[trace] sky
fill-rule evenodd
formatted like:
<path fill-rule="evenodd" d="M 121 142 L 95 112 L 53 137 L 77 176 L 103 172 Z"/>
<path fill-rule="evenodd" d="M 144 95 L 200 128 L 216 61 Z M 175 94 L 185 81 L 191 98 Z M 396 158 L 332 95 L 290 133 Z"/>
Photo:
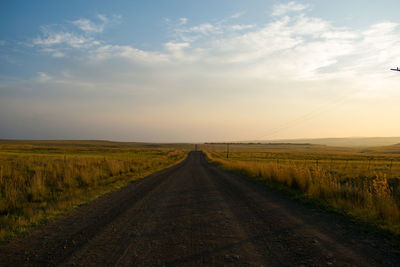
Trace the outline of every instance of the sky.
<path fill-rule="evenodd" d="M 182 0 L 156 1 L 37 1 L 1 0 L 0 5 L 0 139 L 100 139 L 124 141 L 161 142 L 209 142 L 303 138 L 400 136 L 400 73 L 389 70 L 400 65 L 400 22 L 398 1 L 325 0 L 303 1 L 252 0 L 186 1 Z"/>

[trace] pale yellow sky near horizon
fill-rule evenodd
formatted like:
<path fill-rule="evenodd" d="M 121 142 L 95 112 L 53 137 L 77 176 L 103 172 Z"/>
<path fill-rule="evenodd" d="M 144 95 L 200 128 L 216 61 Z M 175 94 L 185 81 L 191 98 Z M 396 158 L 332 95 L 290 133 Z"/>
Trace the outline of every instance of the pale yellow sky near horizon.
<path fill-rule="evenodd" d="M 69 139 L 101 139 L 129 141 L 176 142 L 193 142 L 292 139 L 301 138 L 400 136 L 400 72 L 389 71 L 400 64 L 400 21 L 386 20 L 372 21 L 363 27 L 340 23 L 313 12 L 316 5 L 293 1 L 271 5 L 269 12 L 264 12 L 264 17 L 252 20 L 244 11 L 195 23 L 190 16 L 158 21 L 165 29 L 166 40 L 150 47 L 117 41 L 105 34 L 110 27 L 117 33 L 126 17 L 113 14 L 98 14 L 94 16 L 60 20 L 57 24 L 41 25 L 36 32 L 11 48 L 32 54 L 34 65 L 31 77 L 0 76 L 0 138 Z M 2 59 L 12 61 L 8 48 L 6 40 L 0 40 Z M 24 58 L 17 63 L 24 64 Z"/>

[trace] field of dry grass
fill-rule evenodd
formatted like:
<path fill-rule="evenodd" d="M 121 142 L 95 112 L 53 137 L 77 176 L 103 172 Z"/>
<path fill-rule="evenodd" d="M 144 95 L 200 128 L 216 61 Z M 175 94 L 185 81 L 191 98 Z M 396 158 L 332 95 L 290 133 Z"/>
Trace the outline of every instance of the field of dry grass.
<path fill-rule="evenodd" d="M 255 179 L 263 181 L 271 185 L 280 185 L 305 198 L 312 200 L 358 219 L 375 225 L 398 235 L 400 234 L 400 146 L 395 146 L 364 149 L 340 148 L 312 145 L 291 145 L 285 144 L 263 145 L 238 145 L 230 144 L 229 149 L 229 158 L 227 158 L 226 145 L 210 144 L 202 147 L 210 161 L 214 162 L 227 169 L 240 172 Z"/>
<path fill-rule="evenodd" d="M 44 221 L 48 220 L 101 195 L 121 187 L 134 180 L 175 164 L 183 159 L 188 151 L 188 147 L 184 145 L 164 145 L 104 142 L 98 141 L 83 142 L 63 141 L 25 141 L 11 142 L 1 141 L 0 147 L 0 241 L 7 240 L 23 232 Z"/>

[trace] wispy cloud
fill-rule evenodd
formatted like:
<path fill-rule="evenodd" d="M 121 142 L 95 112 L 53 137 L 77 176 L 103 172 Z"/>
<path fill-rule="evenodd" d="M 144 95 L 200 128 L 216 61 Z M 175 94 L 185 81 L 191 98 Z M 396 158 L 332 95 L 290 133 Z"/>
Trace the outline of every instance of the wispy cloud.
<path fill-rule="evenodd" d="M 72 21 L 65 25 L 61 25 L 41 26 L 41 35 L 33 39 L 32 45 L 46 47 L 57 47 L 62 48 L 63 45 L 75 48 L 86 48 L 98 45 L 102 42 L 94 38 L 93 34 L 98 33 L 102 33 L 107 25 L 111 23 L 118 23 L 121 18 L 119 15 L 115 15 L 110 18 L 101 14 L 96 15 L 98 23 L 86 18 L 82 18 Z M 61 56 L 61 52 L 53 54 L 56 58 Z M 75 29 L 70 27 L 72 25 L 76 27 Z M 80 31 L 80 32 L 76 30 L 77 27 Z"/>
<path fill-rule="evenodd" d="M 292 1 L 285 4 L 279 4 L 275 5 L 273 9 L 272 16 L 280 16 L 288 13 L 294 11 L 300 11 L 304 10 L 308 8 L 308 5 L 299 3 Z"/>
<path fill-rule="evenodd" d="M 91 21 L 87 19 L 79 19 L 71 22 L 83 31 L 91 33 L 93 32 L 96 33 L 103 32 L 104 28 L 104 24 L 98 25 L 95 24 Z"/>
<path fill-rule="evenodd" d="M 257 26 L 254 24 L 235 24 L 237 25 L 233 25 L 230 27 L 234 30 L 243 30 L 255 28 Z"/>
<path fill-rule="evenodd" d="M 165 44 L 165 46 L 167 50 L 172 52 L 173 53 L 182 52 L 183 49 L 190 47 L 190 44 L 186 42 L 182 42 L 178 43 L 174 42 L 169 42 Z"/>
<path fill-rule="evenodd" d="M 38 72 L 37 75 L 38 73 L 37 79 L 40 83 L 44 83 L 52 80 L 52 77 L 48 74 L 44 72 Z"/>
<path fill-rule="evenodd" d="M 164 19 L 171 28 L 173 33 L 174 37 L 178 38 L 186 42 L 191 42 L 196 41 L 203 38 L 208 38 L 220 34 L 224 34 L 230 31 L 237 31 L 254 28 L 257 26 L 254 24 L 232 24 L 231 21 L 237 19 L 241 17 L 246 13 L 242 12 L 239 12 L 232 15 L 214 22 L 206 22 L 195 25 L 187 26 L 188 18 L 181 18 L 179 24 L 173 24 L 170 19 Z"/>
<path fill-rule="evenodd" d="M 241 17 L 246 13 L 244 12 L 238 12 L 234 14 L 229 17 L 229 18 L 234 19 L 236 19 Z"/>
<path fill-rule="evenodd" d="M 142 64 L 156 64 L 168 61 L 168 57 L 160 52 L 153 52 L 141 50 L 131 46 L 123 45 L 101 45 L 89 51 L 89 58 L 87 59 L 94 60 L 123 59 L 131 61 L 135 63 Z"/>
<path fill-rule="evenodd" d="M 199 33 L 203 35 L 207 35 L 214 34 L 221 32 L 221 28 L 217 25 L 209 23 L 205 23 L 198 25 L 188 28 L 182 30 L 182 32 L 191 33 Z"/>
<path fill-rule="evenodd" d="M 179 20 L 181 25 L 183 25 L 187 24 L 188 20 L 187 18 L 180 18 Z"/>
<path fill-rule="evenodd" d="M 101 21 L 98 23 L 96 23 L 90 20 L 85 18 L 81 18 L 77 20 L 72 21 L 71 23 L 76 26 L 81 30 L 87 33 L 102 33 L 105 27 L 109 22 L 109 19 L 104 15 L 100 14 L 96 17 Z"/>
<path fill-rule="evenodd" d="M 74 48 L 79 48 L 85 46 L 91 45 L 93 38 L 84 36 L 71 32 L 57 31 L 53 31 L 46 27 L 42 27 L 42 36 L 37 37 L 33 40 L 32 44 L 36 46 L 40 46 L 49 47 L 64 44 Z"/>
<path fill-rule="evenodd" d="M 57 51 L 55 51 L 52 55 L 52 57 L 57 58 L 62 58 L 66 56 L 63 52 Z"/>

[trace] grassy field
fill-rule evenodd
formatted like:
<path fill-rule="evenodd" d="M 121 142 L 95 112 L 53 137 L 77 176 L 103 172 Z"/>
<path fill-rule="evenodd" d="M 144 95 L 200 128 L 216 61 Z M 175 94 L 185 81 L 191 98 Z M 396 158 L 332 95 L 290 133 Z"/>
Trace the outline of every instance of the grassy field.
<path fill-rule="evenodd" d="M 229 144 L 229 158 L 227 158 L 227 146 L 220 144 L 206 144 L 201 147 L 209 159 L 227 169 L 240 172 L 255 179 L 265 182 L 271 186 L 288 189 L 302 198 L 318 202 L 325 206 L 386 230 L 397 235 L 400 235 L 400 145 L 384 147 L 366 148 L 360 149 L 332 147 L 319 145 L 259 144 Z"/>
<path fill-rule="evenodd" d="M 16 141 L 0 140 L 0 241 L 8 240 L 23 232 L 27 231 L 36 225 L 62 214 L 81 204 L 89 201 L 103 194 L 124 186 L 131 181 L 148 175 L 162 169 L 173 165 L 184 159 L 191 146 L 183 144 L 167 144 L 163 145 L 134 143 L 122 143 L 102 141 Z"/>

